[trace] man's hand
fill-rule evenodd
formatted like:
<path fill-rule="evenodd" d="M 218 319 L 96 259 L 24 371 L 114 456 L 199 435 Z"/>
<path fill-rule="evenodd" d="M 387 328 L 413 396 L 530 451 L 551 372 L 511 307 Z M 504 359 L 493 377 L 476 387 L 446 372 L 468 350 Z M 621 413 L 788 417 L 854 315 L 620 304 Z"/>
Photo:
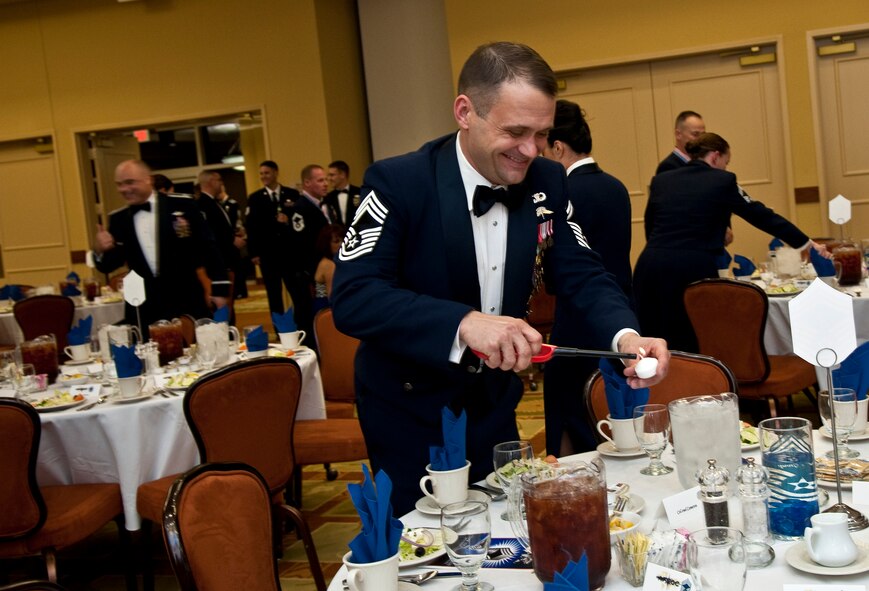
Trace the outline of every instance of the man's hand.
<path fill-rule="evenodd" d="M 101 254 L 106 251 L 110 250 L 115 247 L 115 242 L 114 238 L 101 224 L 97 224 L 97 232 L 95 236 L 94 249 L 97 254 Z"/>
<path fill-rule="evenodd" d="M 643 337 L 633 333 L 626 333 L 619 339 L 618 346 L 619 351 L 639 354 L 639 347 L 643 348 L 645 352 L 645 357 L 652 357 L 658 360 L 658 365 L 656 373 L 652 378 L 642 379 L 636 377 L 635 366 L 638 360 L 631 360 L 627 362 L 627 366 L 624 372 L 628 385 L 632 388 L 646 388 L 658 383 L 665 377 L 668 371 L 670 354 L 665 340 L 659 338 Z"/>
<path fill-rule="evenodd" d="M 472 349 L 482 353 L 489 357 L 484 361 L 488 368 L 519 371 L 529 367 L 532 355 L 539 352 L 543 340 L 540 334 L 524 321 L 513 317 L 487 315 L 473 310 L 463 318 L 459 326 L 459 339 Z"/>

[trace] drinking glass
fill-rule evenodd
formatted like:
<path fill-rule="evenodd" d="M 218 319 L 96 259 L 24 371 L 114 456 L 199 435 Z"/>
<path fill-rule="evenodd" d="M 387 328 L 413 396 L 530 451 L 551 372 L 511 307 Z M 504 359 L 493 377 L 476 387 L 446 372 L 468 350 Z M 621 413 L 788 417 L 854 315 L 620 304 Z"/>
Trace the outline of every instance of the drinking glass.
<path fill-rule="evenodd" d="M 18 368 L 19 360 L 16 350 L 6 350 L 4 351 L 0 351 L 0 386 L 6 385 L 9 386 L 14 387 L 14 378 Z"/>
<path fill-rule="evenodd" d="M 743 534 L 739 530 L 725 527 L 709 527 L 692 532 L 688 537 L 687 554 L 690 575 L 698 591 L 742 591 L 745 585 L 746 569 L 745 551 Z"/>
<path fill-rule="evenodd" d="M 838 454 L 840 459 L 848 459 L 860 457 L 860 453 L 848 447 L 847 443 L 857 418 L 858 410 L 856 391 L 849 388 L 833 388 L 833 410 L 835 414 L 836 431 L 835 443 L 838 447 Z M 821 391 L 818 396 L 820 415 L 826 432 L 832 436 L 830 398 L 829 391 Z M 829 458 L 835 457 L 832 449 L 824 455 Z"/>
<path fill-rule="evenodd" d="M 17 393 L 17 397 L 23 397 L 37 391 L 36 371 L 34 365 L 30 363 L 20 363 L 15 369 L 13 377 L 13 383 Z"/>
<path fill-rule="evenodd" d="M 495 445 L 493 449 L 493 458 L 494 472 L 505 493 L 511 494 L 513 480 L 521 473 L 526 470 L 535 456 L 530 441 L 510 441 Z M 509 511 L 501 512 L 500 518 L 506 521 L 510 520 Z"/>
<path fill-rule="evenodd" d="M 634 426 L 638 441 L 640 445 L 650 458 L 650 465 L 641 470 L 641 474 L 654 476 L 668 474 L 673 471 L 672 467 L 664 465 L 660 458 L 668 443 L 670 430 L 670 420 L 667 406 L 662 404 L 648 404 L 635 407 L 633 415 Z"/>
<path fill-rule="evenodd" d="M 217 343 L 212 340 L 207 341 L 202 341 L 197 343 L 197 358 L 204 369 L 209 370 L 213 368 L 216 362 L 218 352 L 217 347 Z"/>
<path fill-rule="evenodd" d="M 444 545 L 451 562 L 462 574 L 462 583 L 452 591 L 493 591 L 494 587 L 488 583 L 479 581 L 478 572 L 487 555 L 491 537 L 491 527 L 488 504 L 474 501 L 464 501 L 443 506 L 440 522 Z"/>

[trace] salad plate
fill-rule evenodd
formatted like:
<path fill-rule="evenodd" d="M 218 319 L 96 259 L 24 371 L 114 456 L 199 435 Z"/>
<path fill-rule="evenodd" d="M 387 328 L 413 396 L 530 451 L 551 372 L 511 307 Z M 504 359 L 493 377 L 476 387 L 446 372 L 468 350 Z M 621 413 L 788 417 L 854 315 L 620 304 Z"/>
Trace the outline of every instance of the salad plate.
<path fill-rule="evenodd" d="M 56 412 L 76 407 L 86 402 L 85 396 L 79 393 L 73 394 L 67 391 L 54 391 L 52 395 L 39 398 L 33 398 L 28 401 L 38 413 Z"/>
<path fill-rule="evenodd" d="M 402 537 L 399 543 L 399 568 L 418 566 L 427 564 L 445 555 L 446 551 L 442 541 L 442 535 L 439 529 L 421 528 L 405 528 L 402 533 Z M 412 545 L 410 541 L 428 545 L 423 547 Z M 424 550 L 423 556 L 416 555 L 418 550 Z"/>

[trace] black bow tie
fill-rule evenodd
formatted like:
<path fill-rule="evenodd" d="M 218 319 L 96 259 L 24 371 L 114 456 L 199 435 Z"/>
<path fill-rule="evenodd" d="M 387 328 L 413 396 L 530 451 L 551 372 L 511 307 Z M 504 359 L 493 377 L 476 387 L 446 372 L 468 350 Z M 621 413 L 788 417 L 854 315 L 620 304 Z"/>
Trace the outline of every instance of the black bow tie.
<path fill-rule="evenodd" d="M 519 191 L 511 190 L 505 187 L 496 189 L 492 187 L 483 185 L 478 185 L 475 190 L 473 198 L 473 214 L 478 217 L 483 215 L 490 210 L 493 205 L 497 202 L 501 202 L 510 210 L 514 209 L 520 205 L 522 196 Z"/>
<path fill-rule="evenodd" d="M 151 203 L 148 201 L 140 204 L 133 204 L 128 207 L 133 215 L 139 211 L 151 211 Z"/>

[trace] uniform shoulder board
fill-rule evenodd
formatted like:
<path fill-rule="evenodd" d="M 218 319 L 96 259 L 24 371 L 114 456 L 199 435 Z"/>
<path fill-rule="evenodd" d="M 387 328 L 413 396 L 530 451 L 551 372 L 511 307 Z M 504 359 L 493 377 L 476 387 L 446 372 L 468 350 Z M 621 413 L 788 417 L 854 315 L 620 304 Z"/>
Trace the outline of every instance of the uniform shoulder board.
<path fill-rule="evenodd" d="M 362 201 L 356 212 L 350 228 L 345 236 L 338 254 L 339 261 L 347 261 L 355 259 L 373 251 L 382 233 L 382 230 L 389 213 L 388 209 L 372 190 Z"/>

